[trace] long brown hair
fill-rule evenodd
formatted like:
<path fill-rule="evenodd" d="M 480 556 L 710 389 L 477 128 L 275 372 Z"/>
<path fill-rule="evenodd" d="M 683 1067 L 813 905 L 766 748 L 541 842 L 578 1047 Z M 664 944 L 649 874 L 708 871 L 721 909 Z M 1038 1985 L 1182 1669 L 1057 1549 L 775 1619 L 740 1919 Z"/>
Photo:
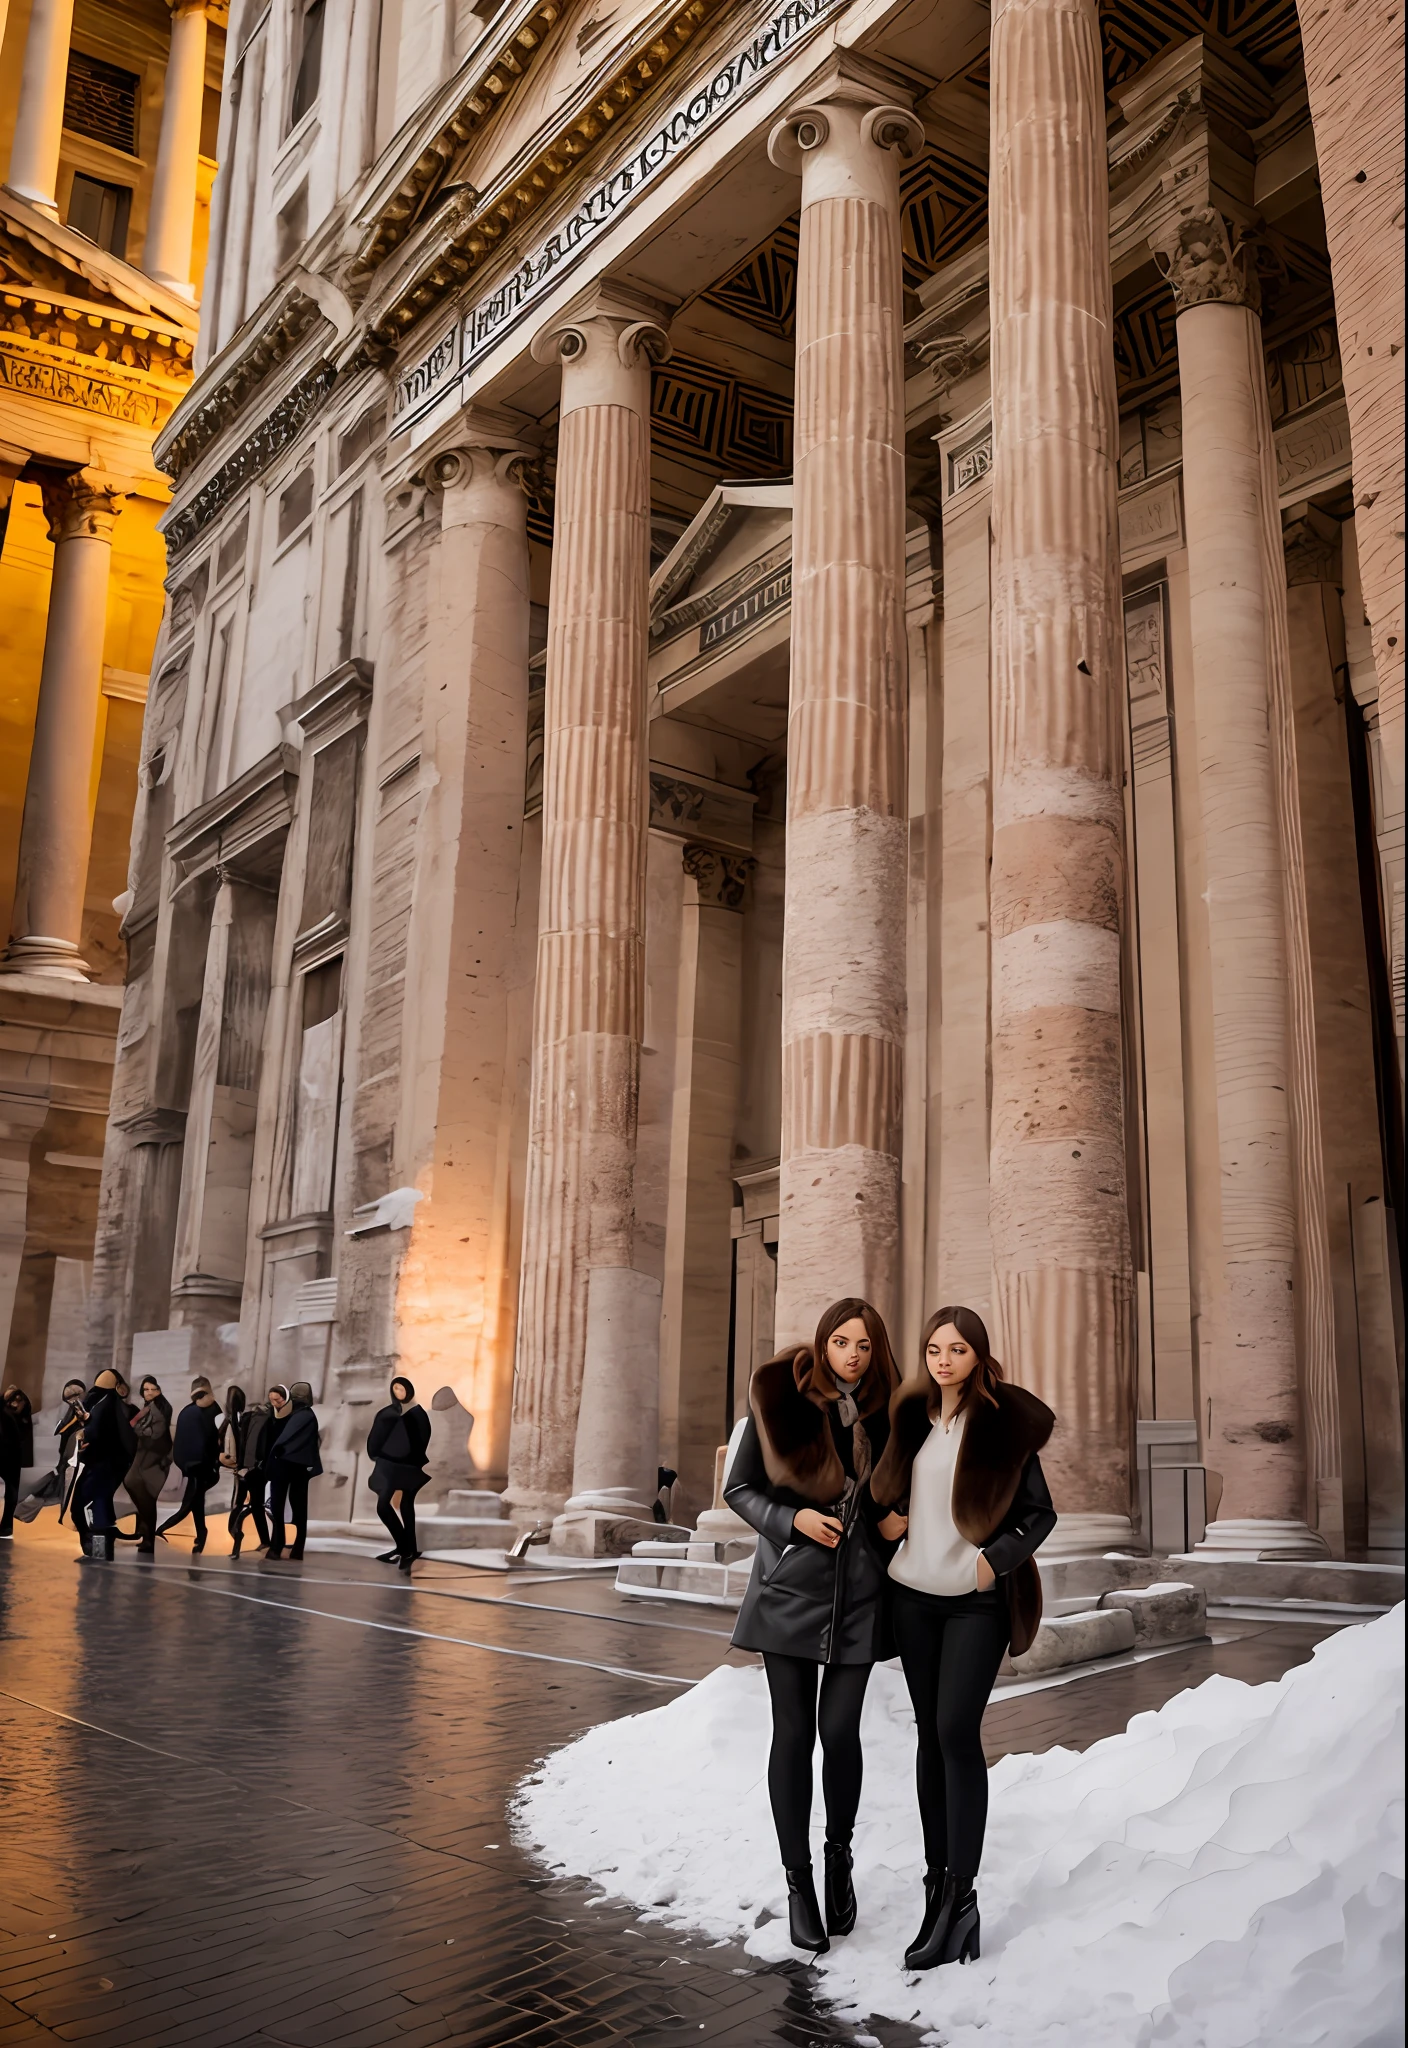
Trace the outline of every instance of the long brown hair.
<path fill-rule="evenodd" d="M 963 1384 L 955 1413 L 962 1412 L 970 1398 L 997 1407 L 999 1403 L 994 1388 L 1005 1379 L 1002 1366 L 991 1353 L 988 1331 L 981 1317 L 967 1306 L 955 1305 L 941 1308 L 932 1315 L 924 1327 L 919 1346 L 920 1369 L 930 1381 L 931 1399 L 941 1399 L 941 1391 L 928 1372 L 927 1351 L 930 1340 L 939 1328 L 950 1324 L 975 1354 L 978 1362 Z"/>
<path fill-rule="evenodd" d="M 883 1319 L 873 1305 L 860 1297 L 844 1297 L 831 1304 L 819 1319 L 812 1345 L 798 1348 L 794 1364 L 798 1387 L 826 1401 L 837 1400 L 844 1393 L 852 1394 L 861 1417 L 866 1417 L 886 1407 L 900 1377 Z M 841 1387 L 829 1366 L 827 1348 L 831 1335 L 843 1324 L 857 1318 L 863 1323 L 871 1344 L 871 1358 L 864 1375 L 854 1387 Z"/>

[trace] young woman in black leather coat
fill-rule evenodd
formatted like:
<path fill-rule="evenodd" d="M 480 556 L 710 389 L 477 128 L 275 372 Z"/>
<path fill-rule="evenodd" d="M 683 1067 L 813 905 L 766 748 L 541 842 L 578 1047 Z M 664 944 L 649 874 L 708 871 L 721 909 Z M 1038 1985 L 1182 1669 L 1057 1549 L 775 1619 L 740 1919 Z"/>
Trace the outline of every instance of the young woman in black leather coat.
<path fill-rule="evenodd" d="M 1055 1417 L 1035 1395 L 1006 1381 L 977 1312 L 955 1305 L 932 1315 L 920 1340 L 921 1376 L 902 1385 L 891 1401 L 889 1440 L 872 1476 L 872 1491 L 906 1539 L 890 1563 L 893 1629 L 914 1708 L 918 1733 L 917 1786 L 926 1855 L 925 1910 L 920 1929 L 905 1955 L 906 1966 L 918 1970 L 978 1957 L 980 1932 L 976 1880 L 986 1823 L 988 1776 L 981 1736 L 983 1714 L 1005 1650 L 1020 1654 L 1032 1643 L 1041 1615 L 1041 1583 L 1033 1555 L 1057 1523 L 1038 1454 L 1050 1437 Z"/>
<path fill-rule="evenodd" d="M 867 1480 L 888 1439 L 888 1402 L 898 1378 L 883 1321 L 871 1304 L 853 1296 L 836 1302 L 821 1316 L 813 1345 L 786 1351 L 757 1370 L 749 1388 L 750 1415 L 728 1474 L 723 1498 L 760 1535 L 753 1571 L 733 1636 L 733 1645 L 763 1654 L 774 1723 L 767 1782 L 788 1886 L 790 1931 L 794 1946 L 819 1953 L 829 1946 L 828 1934 L 849 1934 L 857 1918 L 850 1845 L 861 1789 L 860 1717 L 870 1669 L 882 1652 L 887 1541 L 903 1532 L 899 1516 L 886 1525 L 874 1508 Z M 823 1789 L 826 1809 L 825 1926 L 816 1897 L 809 1838 L 813 1752 L 819 1723 L 823 1749 Z"/>

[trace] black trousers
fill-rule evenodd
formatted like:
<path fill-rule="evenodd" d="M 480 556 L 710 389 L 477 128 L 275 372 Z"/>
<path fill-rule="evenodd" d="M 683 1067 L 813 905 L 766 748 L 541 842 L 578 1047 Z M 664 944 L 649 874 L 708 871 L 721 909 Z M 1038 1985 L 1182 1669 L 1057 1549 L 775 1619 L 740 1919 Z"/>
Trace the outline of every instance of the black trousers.
<path fill-rule="evenodd" d="M 122 1475 L 100 1467 L 86 1467 L 80 1473 L 73 1492 L 72 1509 L 74 1523 L 83 1541 L 98 1535 L 111 1541 L 117 1533 L 115 1494 Z"/>
<path fill-rule="evenodd" d="M 270 1532 L 265 1509 L 265 1489 L 267 1482 L 263 1472 L 253 1471 L 243 1474 L 237 1474 L 234 1495 L 228 1519 L 228 1527 L 232 1539 L 239 1541 L 246 1515 L 253 1519 L 259 1542 L 267 1547 L 270 1540 Z"/>
<path fill-rule="evenodd" d="M 849 1843 L 862 1789 L 861 1710 L 872 1665 L 822 1665 L 810 1659 L 764 1652 L 764 1663 L 771 1701 L 773 1730 L 768 1773 L 769 1793 L 784 1869 L 810 1867 L 810 1825 L 813 1785 L 813 1753 L 819 1730 L 823 1749 L 823 1791 L 828 1839 Z"/>
<path fill-rule="evenodd" d="M 20 1467 L 6 1469 L 0 1477 L 3 1481 L 3 1512 L 0 1516 L 0 1531 L 6 1534 L 11 1533 L 20 1479 Z"/>
<path fill-rule="evenodd" d="M 208 1486 L 202 1474 L 198 1471 L 185 1474 L 182 1497 L 179 1507 L 161 1526 L 163 1532 L 177 1525 L 189 1515 L 193 1518 L 198 1542 L 203 1546 L 207 1537 L 207 1526 L 205 1512 L 205 1499 Z"/>
<path fill-rule="evenodd" d="M 975 1877 L 979 1869 L 987 1816 L 988 1776 L 981 1735 L 983 1713 L 1010 1637 L 1006 1599 L 998 1587 L 950 1598 L 928 1595 L 896 1583 L 893 1587 L 893 1627 L 918 1726 L 917 1789 L 927 1864 Z"/>
<path fill-rule="evenodd" d="M 272 1527 L 270 1550 L 281 1553 L 284 1546 L 286 1513 L 290 1513 L 294 1524 L 294 1541 L 290 1553 L 302 1556 L 306 1540 L 310 1475 L 306 1469 L 275 1462 L 270 1472 L 270 1515 Z"/>
<path fill-rule="evenodd" d="M 399 1515 L 391 1504 L 391 1495 L 377 1497 L 377 1513 L 392 1538 L 395 1548 L 404 1556 L 414 1557 L 419 1554 L 418 1549 L 414 1499 L 414 1492 L 402 1491 Z"/>

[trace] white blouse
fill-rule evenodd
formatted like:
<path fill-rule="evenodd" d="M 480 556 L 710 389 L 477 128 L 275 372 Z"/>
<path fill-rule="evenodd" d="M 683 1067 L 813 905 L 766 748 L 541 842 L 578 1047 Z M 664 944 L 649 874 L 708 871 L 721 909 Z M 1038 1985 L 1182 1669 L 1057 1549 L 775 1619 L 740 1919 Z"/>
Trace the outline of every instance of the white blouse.
<path fill-rule="evenodd" d="M 890 1576 L 899 1583 L 926 1594 L 951 1597 L 976 1591 L 979 1548 L 968 1542 L 955 1527 L 952 1511 L 953 1480 L 966 1420 L 961 1414 L 948 1429 L 937 1420 L 913 1463 L 907 1534 L 889 1567 Z"/>

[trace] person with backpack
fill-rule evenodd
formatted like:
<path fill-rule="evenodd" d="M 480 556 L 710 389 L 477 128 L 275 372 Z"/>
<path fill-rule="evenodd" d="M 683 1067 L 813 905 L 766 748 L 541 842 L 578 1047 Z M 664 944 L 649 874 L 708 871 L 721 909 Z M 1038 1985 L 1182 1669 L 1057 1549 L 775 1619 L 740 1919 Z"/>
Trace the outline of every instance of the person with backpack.
<path fill-rule="evenodd" d="M 390 1382 L 390 1401 L 374 1418 L 367 1442 L 367 1454 L 373 1461 L 370 1485 L 377 1499 L 377 1514 L 393 1538 L 393 1550 L 378 1557 L 379 1562 L 396 1562 L 402 1571 L 409 1573 L 418 1552 L 414 1503 L 416 1494 L 428 1481 L 427 1454 L 432 1428 L 430 1417 L 416 1400 L 413 1384 L 400 1375 Z"/>
<path fill-rule="evenodd" d="M 112 1562 L 118 1531 L 114 1497 L 134 1459 L 138 1442 L 119 1390 L 119 1376 L 109 1367 L 100 1372 L 85 1402 L 86 1416 L 79 1442 L 80 1471 L 73 1495 L 73 1509 L 83 1557 L 93 1561 Z"/>
<path fill-rule="evenodd" d="M 313 1397 L 310 1383 L 299 1381 L 286 1390 L 281 1387 L 270 1389 L 275 1421 L 266 1462 L 270 1487 L 271 1542 L 265 1556 L 269 1562 L 284 1558 L 285 1516 L 291 1511 L 295 1538 L 287 1553 L 290 1561 L 302 1561 L 306 1542 L 310 1480 L 322 1473 L 319 1426 L 312 1405 Z"/>
<path fill-rule="evenodd" d="M 177 1418 L 174 1440 L 174 1461 L 185 1480 L 180 1506 L 155 1532 L 163 1537 L 189 1515 L 194 1519 L 196 1535 L 191 1554 L 203 1552 L 208 1534 L 205 1513 L 205 1495 L 219 1479 L 219 1413 L 214 1395 L 208 1384 L 203 1384 Z"/>

